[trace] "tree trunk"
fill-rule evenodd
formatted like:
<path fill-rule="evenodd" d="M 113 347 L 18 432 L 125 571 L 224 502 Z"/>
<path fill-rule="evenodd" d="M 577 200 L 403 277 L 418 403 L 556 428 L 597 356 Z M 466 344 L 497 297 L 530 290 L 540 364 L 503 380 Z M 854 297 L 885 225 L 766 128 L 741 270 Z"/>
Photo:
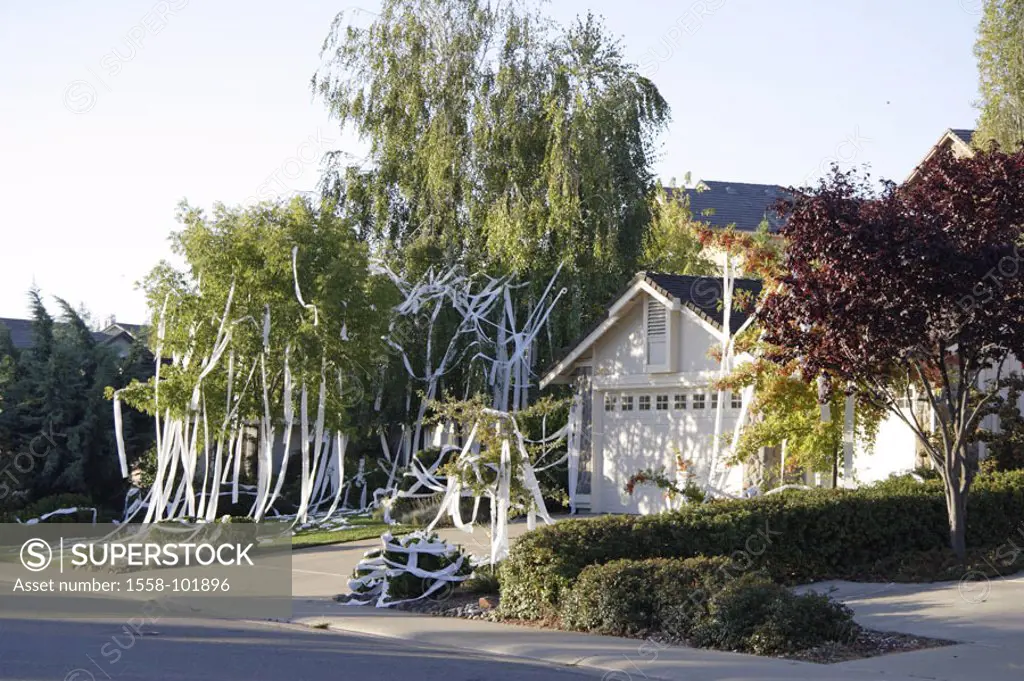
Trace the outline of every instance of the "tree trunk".
<path fill-rule="evenodd" d="M 961 562 L 965 562 L 966 558 L 966 494 L 960 491 L 959 480 L 952 483 L 947 482 L 947 508 L 949 521 L 950 541 L 951 548 Z"/>

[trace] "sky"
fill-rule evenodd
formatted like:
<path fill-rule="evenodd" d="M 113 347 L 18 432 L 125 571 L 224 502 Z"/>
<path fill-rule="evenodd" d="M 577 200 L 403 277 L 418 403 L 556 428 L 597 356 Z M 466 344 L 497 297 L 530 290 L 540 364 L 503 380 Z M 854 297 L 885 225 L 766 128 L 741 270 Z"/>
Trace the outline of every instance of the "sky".
<path fill-rule="evenodd" d="M 344 10 L 356 22 L 369 22 L 380 1 L 264 0 L 104 0 L 100 2 L 0 0 L 0 311 L 0 317 L 26 317 L 30 286 L 89 310 L 95 320 L 145 321 L 145 299 L 135 285 L 159 261 L 170 256 L 168 236 L 176 227 L 175 210 L 182 198 L 197 206 L 244 203 L 269 194 L 282 196 L 316 187 L 321 153 L 335 148 L 359 154 L 358 142 L 338 129 L 309 91 L 309 80 L 319 63 L 319 49 L 334 16 Z M 603 17 L 609 30 L 621 39 L 624 56 L 655 82 L 672 108 L 672 122 L 658 141 L 657 175 L 665 181 L 685 178 L 799 185 L 819 177 L 834 160 L 844 166 L 868 164 L 873 176 L 902 180 L 948 128 L 972 128 L 976 120 L 977 72 L 972 50 L 982 0 L 680 0 L 554 0 L 545 11 L 563 24 L 588 11 Z"/>

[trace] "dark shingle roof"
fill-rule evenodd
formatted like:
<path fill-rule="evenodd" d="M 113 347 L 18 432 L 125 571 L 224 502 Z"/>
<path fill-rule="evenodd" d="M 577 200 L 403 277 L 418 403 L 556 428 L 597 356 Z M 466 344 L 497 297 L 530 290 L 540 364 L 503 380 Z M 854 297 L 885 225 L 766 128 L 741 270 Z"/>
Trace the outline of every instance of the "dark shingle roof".
<path fill-rule="evenodd" d="M 689 308 L 720 329 L 724 325 L 722 277 L 703 277 L 657 273 L 645 273 L 647 280 L 665 293 Z M 751 279 L 736 279 L 734 292 L 748 292 L 752 295 L 750 302 L 754 303 L 762 287 L 762 281 Z M 730 316 L 730 327 L 734 333 L 748 318 L 753 310 L 737 311 L 735 301 Z"/>
<path fill-rule="evenodd" d="M 34 343 L 34 337 L 31 320 L 27 320 L 7 318 L 0 318 L 0 325 L 4 326 L 9 331 L 13 345 L 18 349 L 24 349 L 32 347 Z"/>
<path fill-rule="evenodd" d="M 14 347 L 21 350 L 33 347 L 35 342 L 32 320 L 8 318 L 0 318 L 0 324 L 9 330 Z M 93 337 L 99 342 L 105 342 L 110 341 L 126 332 L 137 338 L 142 325 L 122 323 L 119 322 L 101 331 L 92 332 Z M 54 326 L 61 326 L 62 322 L 56 322 Z"/>
<path fill-rule="evenodd" d="M 702 181 L 697 185 L 705 187 L 702 191 L 686 188 L 666 188 L 666 194 L 670 199 L 684 195 L 689 196 L 691 211 L 695 219 L 701 220 L 712 227 L 724 228 L 734 224 L 737 230 L 752 232 L 758 229 L 763 220 L 767 219 L 771 231 L 777 231 L 782 222 L 772 209 L 778 200 L 789 198 L 789 193 L 781 186 L 773 185 L 715 181 Z M 711 215 L 703 215 L 706 210 Z"/>
<path fill-rule="evenodd" d="M 969 146 L 971 143 L 973 138 L 974 130 L 970 129 L 950 129 L 951 132 L 963 141 L 963 142 Z"/>

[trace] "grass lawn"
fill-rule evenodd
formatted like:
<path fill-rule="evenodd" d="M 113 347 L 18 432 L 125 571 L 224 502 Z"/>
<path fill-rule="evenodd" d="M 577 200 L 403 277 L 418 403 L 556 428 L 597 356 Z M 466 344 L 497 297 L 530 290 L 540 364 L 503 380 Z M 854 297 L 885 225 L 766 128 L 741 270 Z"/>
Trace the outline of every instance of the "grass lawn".
<path fill-rule="evenodd" d="M 400 525 L 389 525 L 371 518 L 357 517 L 349 519 L 351 526 L 345 528 L 326 531 L 315 529 L 303 531 L 293 536 L 292 541 L 293 550 L 376 538 L 386 531 L 390 531 L 394 534 L 404 534 L 413 531 L 417 528 Z"/>

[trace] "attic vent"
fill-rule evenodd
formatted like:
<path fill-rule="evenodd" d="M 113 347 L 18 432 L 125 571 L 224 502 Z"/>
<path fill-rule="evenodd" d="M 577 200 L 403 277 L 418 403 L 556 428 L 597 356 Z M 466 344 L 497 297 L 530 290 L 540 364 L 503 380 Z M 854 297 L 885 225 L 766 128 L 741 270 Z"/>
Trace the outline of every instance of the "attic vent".
<path fill-rule="evenodd" d="M 655 300 L 648 300 L 646 322 L 647 350 L 647 363 L 651 365 L 664 365 L 667 360 L 667 311 L 664 305 Z"/>

